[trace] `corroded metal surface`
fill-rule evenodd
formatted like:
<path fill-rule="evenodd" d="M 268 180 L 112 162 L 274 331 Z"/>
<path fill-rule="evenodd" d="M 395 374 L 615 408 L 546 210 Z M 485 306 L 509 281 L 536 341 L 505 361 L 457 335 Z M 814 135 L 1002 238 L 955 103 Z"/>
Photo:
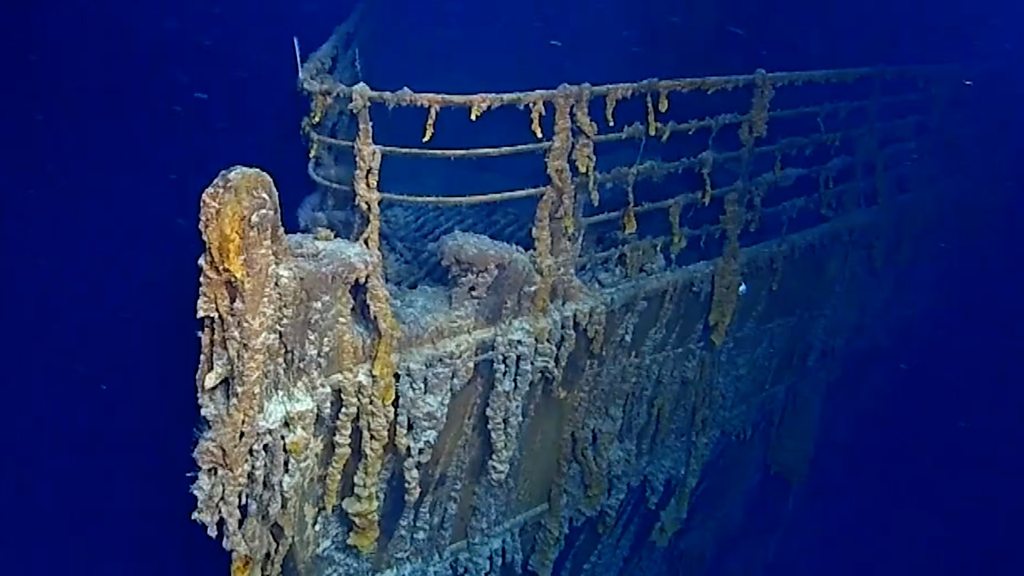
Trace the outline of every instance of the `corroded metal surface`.
<path fill-rule="evenodd" d="M 926 148 L 939 77 L 931 70 L 841 70 L 643 82 L 610 86 L 568 86 L 532 92 L 459 96 L 376 91 L 341 79 L 357 59 L 347 50 L 351 29 L 344 27 L 303 69 L 301 80 L 314 102 L 304 126 L 311 143 L 310 174 L 321 190 L 301 215 L 309 234 L 284 235 L 274 185 L 262 171 L 237 167 L 223 172 L 203 195 L 201 226 L 206 244 L 198 312 L 205 325 L 197 391 L 207 425 L 197 447 L 196 517 L 233 553 L 233 574 L 557 574 L 665 573 L 666 565 L 699 573 L 741 519 L 742 504 L 758 480 L 771 475 L 789 486 L 800 484 L 813 451 L 818 404 L 845 351 L 872 337 L 870 326 L 890 297 L 893 265 L 910 256 L 929 178 Z M 480 148 L 438 149 L 377 142 L 373 111 L 382 105 L 426 109 L 421 144 L 432 142 L 453 107 L 480 124 L 510 106 L 522 107 L 530 142 Z M 404 164 L 390 170 L 385 158 L 492 158 L 543 153 L 539 185 L 503 186 L 507 173 L 478 174 L 483 191 L 459 192 L 446 177 L 418 191 L 399 191 Z M 678 103 L 697 96 L 728 104 L 729 111 Z M 677 110 L 706 110 L 698 119 L 671 116 Z M 630 103 L 640 119 L 628 124 Z"/>
<path fill-rule="evenodd" d="M 368 453 L 383 404 L 374 382 L 375 322 L 359 308 L 360 288 L 373 264 L 367 249 L 347 240 L 292 236 L 276 251 L 247 252 L 246 265 L 268 270 L 272 279 L 256 299 L 213 255 L 204 260 L 204 293 L 224 293 L 228 307 L 199 309 L 207 321 L 199 380 L 201 402 L 210 424 L 196 453 L 201 469 L 197 517 L 213 526 L 225 519 L 225 544 L 236 553 L 235 568 L 275 573 L 287 553 L 303 573 L 348 574 L 403 573 L 448 574 L 453 565 L 481 575 L 528 565 L 539 573 L 608 574 L 642 563 L 680 546 L 698 555 L 715 533 L 728 518 L 730 502 L 744 493 L 744 476 L 719 478 L 710 496 L 696 488 L 728 446 L 741 446 L 744 457 L 766 462 L 787 481 L 799 482 L 810 456 L 817 401 L 856 329 L 867 325 L 890 291 L 883 274 L 899 237 L 889 233 L 892 216 L 859 210 L 829 225 L 742 251 L 737 266 L 746 288 L 736 303 L 728 337 L 716 346 L 708 320 L 715 296 L 715 263 L 705 263 L 636 278 L 606 290 L 583 290 L 577 298 L 552 306 L 542 315 L 531 314 L 538 275 L 524 250 L 468 234 L 451 234 L 441 244 L 442 258 L 452 275 L 449 289 L 394 290 L 391 303 L 401 334 L 394 348 L 396 395 L 373 495 L 380 507 L 378 538 L 365 554 L 350 544 L 354 526 L 343 503 L 360 494 L 354 477 Z M 227 172 L 207 193 L 213 207 L 224 185 L 254 172 L 240 169 Z M 717 514 L 690 516 L 692 503 L 712 497 Z M 277 224 L 265 236 L 284 239 Z M 889 208 L 896 215 L 905 200 Z"/>

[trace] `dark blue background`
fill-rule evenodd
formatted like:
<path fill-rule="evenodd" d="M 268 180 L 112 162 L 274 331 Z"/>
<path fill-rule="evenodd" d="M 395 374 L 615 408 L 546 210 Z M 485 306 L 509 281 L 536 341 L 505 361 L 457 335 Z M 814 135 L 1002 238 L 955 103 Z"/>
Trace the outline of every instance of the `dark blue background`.
<path fill-rule="evenodd" d="M 196 228 L 199 193 L 218 171 L 237 162 L 262 167 L 276 178 L 288 216 L 308 189 L 298 125 L 306 104 L 296 90 L 291 36 L 299 36 L 306 52 L 319 44 L 347 11 L 346 2 L 317 0 L 242 2 L 61 1 L 5 7 L 5 173 L 2 206 L 4 365 L 4 527 L 0 532 L 6 574 L 226 574 L 226 557 L 190 518 L 190 452 L 197 415 L 194 402 L 196 261 L 201 249 Z M 1020 252 L 1013 242 L 981 236 L 963 241 L 951 262 L 935 263 L 950 273 L 936 315 L 904 330 L 899 349 L 875 351 L 847 370 L 846 377 L 891 381 L 891 393 L 826 422 L 818 462 L 776 560 L 779 574 L 1024 573 L 1019 555 L 1022 469 L 1021 401 Z M 968 191 L 977 194 L 1021 192 L 1018 146 L 1021 9 L 1006 1 L 791 1 L 724 0 L 700 58 L 674 48 L 669 17 L 692 18 L 689 2 L 604 2 L 528 1 L 505 5 L 474 2 L 386 1 L 390 15 L 365 51 L 370 80 L 382 87 L 464 90 L 523 88 L 584 80 L 597 82 L 669 75 L 912 62 L 989 61 L 1004 67 L 977 84 L 976 102 L 1004 119 L 985 134 L 983 143 L 1002 152 L 977 158 L 978 173 L 1006 186 Z M 555 61 L 546 58 L 553 38 L 568 49 Z M 993 221 L 1019 223 L 1019 214 L 1000 213 Z M 978 315 L 979 304 L 993 305 L 999 313 Z"/>

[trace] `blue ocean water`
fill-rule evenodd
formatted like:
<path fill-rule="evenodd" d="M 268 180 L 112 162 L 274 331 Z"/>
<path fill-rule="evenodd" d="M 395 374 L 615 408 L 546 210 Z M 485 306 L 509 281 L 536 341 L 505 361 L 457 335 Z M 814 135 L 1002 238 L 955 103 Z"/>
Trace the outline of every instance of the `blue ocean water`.
<path fill-rule="evenodd" d="M 194 500 L 188 492 L 193 436 L 198 417 L 194 390 L 199 193 L 221 169 L 238 163 L 265 168 L 276 179 L 288 219 L 309 189 L 299 122 L 308 104 L 296 90 L 292 36 L 310 51 L 346 16 L 352 3 L 317 0 L 173 3 L 61 0 L 7 8 L 9 31 L 6 171 L 0 216 L 4 264 L 2 313 L 9 336 L 3 350 L 6 445 L 2 492 L 8 517 L 0 536 L 6 574 L 225 574 L 227 557 L 189 516 Z M 1011 235 L 1022 222 L 1021 200 L 1010 200 L 970 235 L 949 239 L 948 259 L 928 263 L 936 277 L 928 316 L 895 323 L 896 345 L 857 357 L 843 378 L 871 383 L 872 397 L 830 403 L 813 472 L 778 544 L 772 574 L 1019 574 L 1024 441 L 1020 361 L 1024 356 L 1021 249 Z M 963 194 L 1021 196 L 1021 72 L 1020 7 L 1003 0 L 817 2 L 725 0 L 710 11 L 689 0 L 636 2 L 536 0 L 511 4 L 387 1 L 390 17 L 365 54 L 374 85 L 463 92 L 721 73 L 908 63 L 958 62 L 968 65 L 971 157 L 951 169 L 975 172 L 977 185 Z M 701 58 L 677 47 L 679 22 L 701 31 Z"/>

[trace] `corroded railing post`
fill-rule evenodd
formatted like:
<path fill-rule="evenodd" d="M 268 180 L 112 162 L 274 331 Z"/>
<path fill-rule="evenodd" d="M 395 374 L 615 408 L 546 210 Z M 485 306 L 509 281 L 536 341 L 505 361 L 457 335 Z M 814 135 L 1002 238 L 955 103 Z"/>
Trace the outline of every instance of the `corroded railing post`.
<path fill-rule="evenodd" d="M 367 87 L 361 83 L 353 92 L 351 108 L 357 120 L 357 134 L 354 148 L 355 164 L 353 187 L 356 205 L 363 217 L 363 229 L 358 232 L 358 241 L 368 249 L 373 257 L 373 265 L 366 279 L 366 303 L 376 329 L 371 381 L 362 383 L 366 389 L 360 390 L 358 419 L 362 433 L 362 455 L 356 472 L 354 494 L 343 501 L 342 505 L 354 525 L 347 541 L 362 552 L 369 553 L 375 549 L 380 533 L 380 511 L 379 478 L 394 416 L 395 386 L 395 346 L 398 335 L 398 327 L 394 319 L 384 274 L 380 235 L 381 229 L 380 194 L 378 188 L 381 153 L 374 144 Z"/>

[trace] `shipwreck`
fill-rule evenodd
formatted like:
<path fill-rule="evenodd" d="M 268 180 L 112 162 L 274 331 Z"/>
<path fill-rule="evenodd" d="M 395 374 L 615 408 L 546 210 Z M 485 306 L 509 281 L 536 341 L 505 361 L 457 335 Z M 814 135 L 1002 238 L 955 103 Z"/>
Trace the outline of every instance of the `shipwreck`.
<path fill-rule="evenodd" d="M 204 425 L 196 449 L 195 518 L 230 551 L 232 575 L 558 574 L 565 575 L 701 573 L 738 526 L 752 484 L 769 475 L 788 486 L 800 485 L 812 456 L 821 400 L 842 359 L 889 303 L 894 268 L 914 257 L 914 226 L 926 226 L 926 191 L 936 174 L 928 150 L 942 114 L 945 77 L 937 68 L 882 68 L 778 72 L 600 85 L 569 85 L 520 92 L 461 95 L 374 90 L 357 75 L 357 14 L 301 65 L 300 83 L 312 105 L 301 127 L 309 142 L 308 173 L 316 190 L 300 209 L 301 232 L 285 234 L 275 182 L 258 168 L 232 167 L 222 172 L 202 194 L 200 226 L 204 241 L 197 312 L 203 326 L 196 387 Z M 476 131 L 504 144 L 432 146 L 445 131 Z"/>

